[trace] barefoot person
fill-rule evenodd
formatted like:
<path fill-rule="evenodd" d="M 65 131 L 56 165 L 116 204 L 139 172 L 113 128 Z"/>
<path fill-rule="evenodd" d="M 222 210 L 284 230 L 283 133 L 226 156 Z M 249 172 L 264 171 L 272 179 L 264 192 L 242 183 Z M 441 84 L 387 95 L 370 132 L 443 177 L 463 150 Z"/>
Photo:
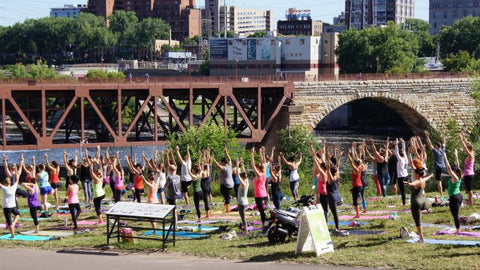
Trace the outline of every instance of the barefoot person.
<path fill-rule="evenodd" d="M 283 197 L 283 195 L 281 191 L 280 186 L 282 179 L 282 170 L 281 163 L 282 161 L 280 156 L 278 156 L 278 164 L 276 165 L 271 164 L 270 168 L 271 172 L 270 174 L 272 179 L 271 182 L 271 186 L 272 200 L 274 205 L 276 209 L 281 209 L 281 201 Z"/>
<path fill-rule="evenodd" d="M 13 179 L 6 175 L 5 181 L 0 185 L 3 195 L 3 210 L 6 222 L 11 235 L 10 238 L 15 238 L 15 226 L 18 222 L 20 215 L 17 205 L 15 197 L 16 192 L 24 163 L 23 153 L 21 159 L 21 163 L 18 172 L 17 170 Z M 5 155 L 3 156 L 5 163 L 7 162 L 7 157 Z M 12 222 L 12 214 L 15 216 Z"/>
<path fill-rule="evenodd" d="M 350 148 L 347 157 L 352 168 L 351 179 L 352 183 L 352 187 L 351 191 L 353 200 L 353 205 L 355 209 L 356 214 L 354 218 L 360 218 L 360 214 L 358 200 L 361 191 L 363 186 L 362 183 L 361 179 L 363 168 L 362 162 L 361 159 L 359 159 L 353 160 L 352 156 L 352 151 Z"/>
<path fill-rule="evenodd" d="M 459 214 L 459 210 L 461 206 L 463 201 L 463 197 L 460 191 L 460 188 L 462 176 L 462 171 L 459 166 L 458 155 L 457 151 L 455 148 L 456 165 L 451 167 L 448 160 L 447 155 L 444 155 L 446 168 L 449 175 L 448 184 L 449 206 L 451 213 L 453 217 L 457 235 L 460 231 Z"/>
<path fill-rule="evenodd" d="M 219 175 L 220 181 L 220 188 L 223 198 L 224 198 L 224 202 L 226 213 L 230 213 L 230 192 L 234 185 L 232 174 L 232 164 L 230 156 L 229 156 L 227 148 L 224 149 L 225 157 L 221 159 L 221 163 L 218 162 L 213 155 L 211 157 L 213 162 L 220 171 Z"/>
<path fill-rule="evenodd" d="M 265 227 L 266 225 L 265 204 L 267 203 L 268 195 L 265 184 L 266 180 L 265 163 L 261 162 L 265 159 L 261 156 L 265 154 L 262 150 L 262 147 L 259 152 L 261 157 L 259 163 L 255 163 L 255 150 L 254 146 L 251 150 L 251 166 L 253 171 L 255 175 L 254 182 L 254 189 L 255 201 L 257 208 L 260 213 L 262 223 L 262 227 Z"/>
<path fill-rule="evenodd" d="M 420 161 L 418 161 L 417 165 L 413 172 L 414 182 L 409 182 L 405 181 L 404 183 L 411 188 L 411 211 L 415 224 L 417 228 L 417 232 L 420 238 L 418 242 L 423 242 L 424 237 L 423 236 L 423 230 L 421 224 L 421 210 L 426 208 L 425 205 L 426 201 L 425 194 L 425 190 L 426 182 L 433 177 L 433 173 L 425 177 L 425 170 L 422 166 Z"/>
<path fill-rule="evenodd" d="M 197 217 L 197 222 L 201 224 L 201 222 L 200 201 L 203 200 L 204 196 L 203 192 L 201 188 L 201 170 L 199 165 L 194 165 L 193 168 L 193 172 L 191 171 L 188 172 L 191 177 L 193 183 L 193 187 L 194 193 L 193 192 L 194 198 L 194 203 L 196 211 Z M 208 208 L 208 203 L 204 206 Z"/>
<path fill-rule="evenodd" d="M 293 198 L 294 196 L 294 201 L 299 199 L 298 189 L 300 178 L 298 171 L 298 169 L 302 161 L 303 157 L 301 153 L 298 162 L 297 160 L 296 162 L 294 157 L 289 158 L 289 160 L 285 159 L 284 155 L 281 151 L 280 156 L 282 157 L 282 161 L 286 164 L 290 171 L 290 187 Z"/>
<path fill-rule="evenodd" d="M 93 201 L 95 210 L 98 220 L 97 224 L 101 224 L 103 223 L 102 218 L 102 210 L 101 205 L 102 201 L 105 197 L 105 192 L 103 188 L 103 183 L 104 179 L 103 170 L 102 166 L 98 163 L 97 164 L 97 160 L 92 160 L 88 159 L 89 166 L 90 170 L 90 175 L 92 176 L 93 184 Z"/>
<path fill-rule="evenodd" d="M 80 202 L 79 199 L 78 195 L 79 189 L 78 183 L 79 179 L 75 176 L 71 176 L 69 186 L 67 191 L 68 205 L 72 220 L 74 227 L 74 233 L 77 233 L 78 228 L 77 223 L 78 218 L 81 212 Z"/>
<path fill-rule="evenodd" d="M 389 138 L 387 138 L 385 148 L 380 148 L 378 152 L 374 141 L 371 137 L 370 139 L 372 147 L 372 149 L 375 159 L 377 163 L 377 171 L 378 179 L 381 189 L 383 198 L 384 197 L 386 196 L 386 188 L 390 183 L 390 176 L 388 170 L 388 156 L 389 142 Z"/>
<path fill-rule="evenodd" d="M 396 138 L 395 145 L 395 154 L 397 161 L 396 168 L 398 181 L 397 182 L 398 186 L 400 190 L 402 202 L 402 205 L 405 206 L 406 204 L 405 186 L 404 182 L 407 182 L 409 178 L 408 171 L 408 166 L 409 162 L 406 151 L 405 145 L 405 141 L 401 138 L 400 139 L 401 144 L 402 142 L 402 148 L 399 148 L 398 143 L 399 145 L 399 140 L 397 139 Z"/>
<path fill-rule="evenodd" d="M 187 145 L 187 153 L 183 158 L 181 154 L 180 155 L 180 150 L 178 146 L 176 148 L 176 153 L 179 160 L 181 164 L 181 188 L 183 196 L 187 205 L 188 205 L 190 201 L 189 200 L 188 188 L 191 184 L 192 182 L 192 178 L 189 173 L 191 170 L 192 165 L 189 145 Z"/>
<path fill-rule="evenodd" d="M 58 215 L 59 212 L 59 203 L 58 192 L 60 185 L 60 179 L 59 175 L 60 173 L 60 168 L 59 164 L 55 161 L 51 161 L 51 165 L 48 159 L 48 154 L 44 154 L 45 160 L 45 164 L 48 169 L 49 169 L 50 173 L 50 183 L 53 191 L 52 193 L 54 197 L 55 201 L 56 211 Z"/>
<path fill-rule="evenodd" d="M 160 199 L 160 203 L 165 205 L 165 195 L 164 188 L 166 181 L 166 173 L 164 163 L 164 152 L 161 153 L 161 160 L 158 164 L 156 160 L 158 155 L 158 153 L 155 149 L 153 158 L 149 162 L 143 154 L 144 161 L 148 166 L 150 170 L 153 174 L 153 179 L 154 177 L 153 183 L 157 183 L 158 188 L 154 196 L 155 198 L 151 198 L 149 193 L 147 193 L 147 200 L 154 201 L 157 197 L 157 204 L 158 202 L 158 196 Z M 152 189 L 149 184 L 146 185 L 150 187 L 150 191 Z"/>
<path fill-rule="evenodd" d="M 142 174 L 141 177 L 147 186 L 148 187 L 147 196 L 147 202 L 151 204 L 158 204 L 158 199 L 157 194 L 160 181 L 158 180 L 160 179 L 155 177 L 155 172 L 150 172 L 146 180 Z M 154 232 L 156 229 L 156 224 L 155 222 L 151 222 Z"/>
<path fill-rule="evenodd" d="M 466 192 L 468 196 L 468 205 L 472 206 L 473 204 L 473 191 L 472 186 L 474 177 L 475 159 L 475 153 L 473 147 L 471 143 L 467 141 L 463 132 L 462 131 L 459 135 L 460 140 L 462 144 L 462 146 L 464 150 L 467 155 L 464 161 L 464 175 L 463 180 L 465 187 Z"/>
<path fill-rule="evenodd" d="M 242 159 L 240 159 L 239 164 L 239 166 L 237 166 L 238 177 L 240 184 L 237 197 L 238 197 L 238 209 L 242 224 L 243 230 L 244 230 L 243 235 L 247 235 L 248 233 L 247 225 L 246 220 L 246 208 L 248 204 L 248 196 L 247 198 L 248 192 L 249 182 L 245 171 L 244 164 Z"/>
<path fill-rule="evenodd" d="M 430 139 L 430 135 L 428 131 L 425 131 L 426 140 L 429 147 L 432 151 L 433 152 L 434 164 L 435 179 L 437 183 L 437 189 L 441 196 L 443 196 L 442 177 L 441 179 L 442 173 L 446 172 L 445 161 L 444 162 L 446 139 L 445 134 L 445 130 L 443 130 L 442 133 L 442 146 L 441 144 L 437 142 L 434 147 Z"/>
<path fill-rule="evenodd" d="M 30 213 L 31 217 L 33 220 L 35 228 L 35 233 L 39 233 L 39 225 L 38 214 L 42 209 L 41 204 L 38 199 L 39 188 L 34 177 L 31 182 L 26 182 L 21 185 L 27 190 L 27 200 Z"/>
<path fill-rule="evenodd" d="M 48 209 L 48 203 L 47 201 L 48 195 L 52 194 L 53 190 L 49 182 L 49 176 L 47 172 L 45 170 L 45 165 L 43 164 L 38 165 L 39 171 L 36 176 L 36 179 L 39 184 L 40 188 L 40 192 L 42 197 L 42 202 L 44 210 L 44 212 L 41 217 L 47 217 L 49 216 Z"/>

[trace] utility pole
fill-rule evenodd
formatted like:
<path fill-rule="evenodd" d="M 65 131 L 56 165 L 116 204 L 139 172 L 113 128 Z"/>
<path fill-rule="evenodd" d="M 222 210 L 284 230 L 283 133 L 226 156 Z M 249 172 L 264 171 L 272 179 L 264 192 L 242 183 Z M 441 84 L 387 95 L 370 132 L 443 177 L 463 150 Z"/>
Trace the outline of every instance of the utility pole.
<path fill-rule="evenodd" d="M 224 37 L 226 40 L 227 36 L 227 9 L 226 0 L 224 0 Z"/>

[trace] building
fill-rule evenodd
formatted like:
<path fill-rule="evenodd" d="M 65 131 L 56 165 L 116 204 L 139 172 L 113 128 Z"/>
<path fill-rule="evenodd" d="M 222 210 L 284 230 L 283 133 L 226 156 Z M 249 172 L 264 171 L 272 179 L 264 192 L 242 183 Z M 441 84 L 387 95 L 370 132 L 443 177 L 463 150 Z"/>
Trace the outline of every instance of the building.
<path fill-rule="evenodd" d="M 310 10 L 298 10 L 294 8 L 290 8 L 286 13 L 286 20 L 279 20 L 277 23 L 277 30 L 278 34 L 287 35 L 297 35 L 314 36 L 318 36 L 322 33 L 323 27 L 323 22 L 318 20 L 312 20 L 310 13 Z"/>
<path fill-rule="evenodd" d="M 345 0 L 345 23 L 348 28 L 352 28 L 363 29 L 372 26 L 378 26 L 387 24 L 387 22 L 392 21 L 398 24 L 404 23 L 408 18 L 414 18 L 414 12 L 415 0 Z"/>
<path fill-rule="evenodd" d="M 345 23 L 345 12 L 342 11 L 338 16 L 334 17 L 333 18 L 333 25 L 344 25 Z"/>
<path fill-rule="evenodd" d="M 210 39 L 210 74 L 214 76 L 238 76 L 261 75 L 297 74 L 316 79 L 319 74 L 327 74 L 338 75 L 338 68 L 336 55 L 334 53 L 338 43 L 338 33 L 330 33 L 319 36 L 290 37 L 235 38 L 221 39 Z"/>
<path fill-rule="evenodd" d="M 457 20 L 463 17 L 470 16 L 476 17 L 480 15 L 480 1 L 476 0 L 430 0 L 429 5 L 429 21 L 431 26 L 430 33 L 433 35 L 438 34 L 443 26 L 451 26 Z"/>
<path fill-rule="evenodd" d="M 241 7 L 233 6 L 222 6 L 220 8 L 219 23 L 220 31 L 225 31 L 225 22 L 227 26 L 227 31 L 232 31 L 236 34 L 248 34 L 253 33 L 259 31 L 273 31 L 273 13 L 269 10 L 261 10 Z M 225 11 L 227 16 L 225 17 Z M 213 25 L 216 25 L 215 21 Z"/>
<path fill-rule="evenodd" d="M 332 25 L 327 23 L 323 23 L 323 33 L 342 32 L 346 30 L 347 30 L 347 26 L 343 24 L 339 25 Z"/>
<path fill-rule="evenodd" d="M 202 26 L 201 21 L 202 19 L 201 10 L 195 7 L 195 0 L 115 0 L 89 0 L 87 6 L 87 11 L 96 15 L 108 18 L 111 14 L 117 10 L 134 11 L 140 20 L 147 18 L 161 18 L 171 26 L 173 39 L 182 40 L 187 37 L 192 37 L 197 35 L 201 36 L 202 31 L 201 26 Z"/>
<path fill-rule="evenodd" d="M 62 17 L 73 18 L 77 16 L 80 12 L 82 10 L 88 7 L 86 6 L 88 5 L 64 5 L 64 7 L 60 8 L 51 8 L 50 13 L 50 17 Z"/>
<path fill-rule="evenodd" d="M 222 31 L 222 29 L 220 29 L 220 0 L 205 0 L 205 9 L 204 7 L 205 12 L 203 17 L 205 26 L 210 28 L 210 32 L 218 31 Z"/>

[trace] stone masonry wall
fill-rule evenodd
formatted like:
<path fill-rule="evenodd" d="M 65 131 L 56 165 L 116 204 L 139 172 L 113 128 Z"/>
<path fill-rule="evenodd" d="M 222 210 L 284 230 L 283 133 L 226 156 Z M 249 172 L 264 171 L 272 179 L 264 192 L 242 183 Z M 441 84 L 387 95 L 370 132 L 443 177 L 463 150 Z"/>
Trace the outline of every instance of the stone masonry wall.
<path fill-rule="evenodd" d="M 371 98 L 383 102 L 403 117 L 414 133 L 419 134 L 430 125 L 438 129 L 443 128 L 451 118 L 456 119 L 459 125 L 466 128 L 471 127 L 474 114 L 476 110 L 475 101 L 470 97 L 472 79 L 436 79 L 434 80 L 402 80 L 380 81 L 341 81 L 319 82 L 295 82 L 295 105 L 303 107 L 303 111 L 290 113 L 289 125 L 306 124 L 313 128 L 327 115 L 338 107 L 351 101 L 366 98 Z"/>

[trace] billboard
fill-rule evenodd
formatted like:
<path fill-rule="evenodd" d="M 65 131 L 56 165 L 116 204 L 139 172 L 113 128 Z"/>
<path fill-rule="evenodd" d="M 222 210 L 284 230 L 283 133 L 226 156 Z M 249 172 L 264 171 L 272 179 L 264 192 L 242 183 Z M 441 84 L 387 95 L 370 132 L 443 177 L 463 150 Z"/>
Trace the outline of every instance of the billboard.
<path fill-rule="evenodd" d="M 210 59 L 213 60 L 228 60 L 228 41 L 225 39 L 211 39 L 210 42 Z"/>
<path fill-rule="evenodd" d="M 247 42 L 247 60 L 256 60 L 256 39 L 248 39 Z"/>

